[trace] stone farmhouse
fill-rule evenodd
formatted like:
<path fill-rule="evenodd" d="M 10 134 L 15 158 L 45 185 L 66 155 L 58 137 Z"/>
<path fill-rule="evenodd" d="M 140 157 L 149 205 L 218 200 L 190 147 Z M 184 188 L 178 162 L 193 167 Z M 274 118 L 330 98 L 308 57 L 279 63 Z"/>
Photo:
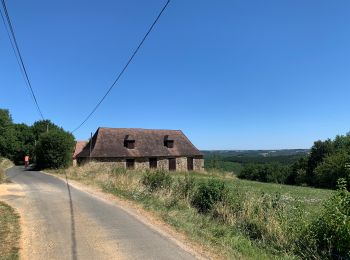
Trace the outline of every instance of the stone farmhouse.
<path fill-rule="evenodd" d="M 202 171 L 204 168 L 204 162 L 203 155 L 190 141 L 181 130 L 158 130 L 130 128 L 102 128 L 100 127 L 93 136 L 91 140 L 87 143 L 81 151 L 75 155 L 78 165 L 82 164 L 89 161 L 101 162 L 131 169 L 146 169 L 150 168 L 157 169 L 163 169 L 173 171 Z"/>

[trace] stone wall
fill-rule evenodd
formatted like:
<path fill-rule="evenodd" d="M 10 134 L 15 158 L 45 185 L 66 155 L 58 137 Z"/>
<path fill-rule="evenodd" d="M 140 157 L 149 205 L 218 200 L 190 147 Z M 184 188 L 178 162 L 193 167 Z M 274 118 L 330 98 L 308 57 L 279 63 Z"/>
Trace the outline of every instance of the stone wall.
<path fill-rule="evenodd" d="M 169 168 L 169 163 L 167 158 L 159 158 L 157 162 L 157 168 L 159 169 L 168 170 Z"/>
<path fill-rule="evenodd" d="M 177 158 L 176 159 L 176 171 L 187 171 L 187 157 L 179 157 Z"/>
<path fill-rule="evenodd" d="M 100 162 L 107 165 L 111 166 L 116 167 L 126 168 L 126 159 L 118 158 L 91 158 L 92 161 L 96 162 Z M 149 169 L 149 158 L 135 158 L 135 170 L 142 170 Z M 176 157 L 176 171 L 187 171 L 187 157 Z M 198 158 L 193 158 L 193 167 L 194 171 L 204 171 L 204 159 Z M 169 170 L 169 163 L 168 158 L 157 158 L 157 169 Z M 78 165 L 81 165 L 91 160 L 88 158 L 79 158 Z"/>
<path fill-rule="evenodd" d="M 194 171 L 204 171 L 204 159 L 194 158 L 193 165 L 194 163 L 193 167 L 194 165 Z"/>
<path fill-rule="evenodd" d="M 135 169 L 140 170 L 144 170 L 149 168 L 149 159 L 147 158 L 136 158 L 135 161 Z"/>

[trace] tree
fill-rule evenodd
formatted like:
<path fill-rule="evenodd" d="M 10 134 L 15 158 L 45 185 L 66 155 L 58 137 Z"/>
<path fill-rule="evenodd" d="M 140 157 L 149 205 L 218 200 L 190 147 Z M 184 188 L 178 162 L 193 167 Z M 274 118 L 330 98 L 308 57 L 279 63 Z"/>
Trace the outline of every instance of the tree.
<path fill-rule="evenodd" d="M 15 163 L 17 164 L 22 163 L 25 155 L 29 155 L 32 159 L 34 156 L 35 138 L 31 127 L 25 124 L 15 124 L 14 126 L 16 138 L 18 143 L 18 146 L 13 158 Z"/>
<path fill-rule="evenodd" d="M 0 109 L 0 156 L 7 157 L 5 158 L 13 159 L 17 149 L 18 149 L 19 145 L 18 141 L 17 140 L 15 131 L 11 116 L 8 110 L 6 109 Z"/>
<path fill-rule="evenodd" d="M 316 141 L 312 147 L 311 150 L 308 160 L 307 172 L 308 180 L 308 184 L 313 185 L 314 185 L 314 171 L 317 166 L 322 162 L 325 157 L 333 152 L 334 152 L 334 148 L 333 143 L 330 139 L 325 140 L 327 141 Z"/>
<path fill-rule="evenodd" d="M 339 178 L 343 178 L 349 182 L 350 180 L 349 169 L 346 168 L 346 164 L 350 162 L 350 155 L 344 151 L 340 151 L 336 153 L 328 156 L 327 156 L 322 163 L 317 166 L 315 170 L 315 186 L 326 188 L 336 188 L 336 185 Z"/>
<path fill-rule="evenodd" d="M 40 168 L 64 168 L 69 166 L 72 162 L 72 156 L 74 149 L 75 143 L 73 135 L 61 129 L 51 131 L 41 134 L 35 150 L 37 166 Z"/>
<path fill-rule="evenodd" d="M 39 140 L 40 135 L 44 133 L 57 130 L 62 130 L 63 132 L 63 129 L 53 123 L 49 120 L 39 120 L 41 121 L 37 121 L 33 124 L 32 129 L 35 139 L 35 140 Z"/>

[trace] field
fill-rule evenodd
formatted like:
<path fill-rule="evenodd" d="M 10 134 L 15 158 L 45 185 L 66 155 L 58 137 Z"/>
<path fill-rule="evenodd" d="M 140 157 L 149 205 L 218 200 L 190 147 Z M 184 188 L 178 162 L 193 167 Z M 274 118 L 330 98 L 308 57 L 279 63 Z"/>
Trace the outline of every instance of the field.
<path fill-rule="evenodd" d="M 98 186 L 106 192 L 111 193 L 140 205 L 163 221 L 169 224 L 179 232 L 184 234 L 193 242 L 220 258 L 229 259 L 296 259 L 301 258 L 308 253 L 296 243 L 305 227 L 318 215 L 322 208 L 322 204 L 332 195 L 332 191 L 301 187 L 253 182 L 237 179 L 231 174 L 225 174 L 221 172 L 201 173 L 172 173 L 169 178 L 169 174 L 134 171 L 108 167 L 100 164 L 93 163 L 81 167 L 55 171 L 56 174 L 67 174 L 68 178 L 74 179 L 89 185 Z M 230 202 L 222 201 L 213 205 L 209 212 L 204 213 L 197 210 L 193 203 L 194 191 L 199 189 L 201 183 L 208 183 L 212 181 L 225 182 L 225 189 L 230 196 Z"/>

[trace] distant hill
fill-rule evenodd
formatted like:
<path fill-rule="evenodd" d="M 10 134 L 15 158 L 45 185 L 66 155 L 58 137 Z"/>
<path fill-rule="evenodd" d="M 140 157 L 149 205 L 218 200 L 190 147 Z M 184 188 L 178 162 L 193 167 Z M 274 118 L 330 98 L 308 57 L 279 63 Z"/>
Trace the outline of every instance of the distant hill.
<path fill-rule="evenodd" d="M 248 156 L 253 157 L 259 156 L 263 157 L 276 156 L 280 156 L 301 155 L 305 155 L 309 153 L 311 149 L 282 149 L 278 150 L 202 150 L 201 152 L 206 156 L 217 155 L 221 157 L 229 157 L 233 156 L 238 157 L 244 157 Z"/>
<path fill-rule="evenodd" d="M 243 164 L 250 163 L 269 163 L 276 162 L 284 164 L 288 164 L 292 163 L 296 161 L 300 158 L 306 156 L 310 151 L 310 149 L 283 149 L 279 150 L 206 150 L 202 151 L 206 159 L 209 159 L 214 156 L 220 157 L 221 160 L 231 162 L 235 162 Z"/>

